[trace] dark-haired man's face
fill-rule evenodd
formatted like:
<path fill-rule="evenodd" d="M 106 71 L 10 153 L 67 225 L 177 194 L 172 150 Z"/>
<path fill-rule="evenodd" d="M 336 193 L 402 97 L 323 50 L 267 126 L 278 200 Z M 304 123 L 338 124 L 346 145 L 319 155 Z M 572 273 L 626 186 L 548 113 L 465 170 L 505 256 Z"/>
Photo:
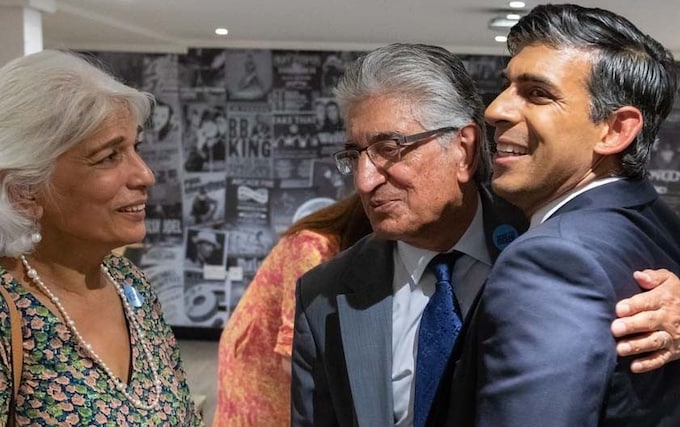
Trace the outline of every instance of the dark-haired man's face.
<path fill-rule="evenodd" d="M 521 208 L 529 215 L 545 204 L 579 185 L 589 174 L 596 157 L 593 151 L 595 145 L 601 141 L 606 131 L 607 123 L 595 124 L 590 120 L 590 96 L 586 85 L 591 69 L 591 63 L 587 54 L 575 49 L 555 49 L 542 45 L 530 45 L 518 52 L 510 61 L 506 69 L 507 84 L 505 88 L 489 106 L 485 113 L 487 122 L 496 128 L 494 138 L 497 145 L 497 152 L 494 157 L 493 189 L 500 195 Z"/>

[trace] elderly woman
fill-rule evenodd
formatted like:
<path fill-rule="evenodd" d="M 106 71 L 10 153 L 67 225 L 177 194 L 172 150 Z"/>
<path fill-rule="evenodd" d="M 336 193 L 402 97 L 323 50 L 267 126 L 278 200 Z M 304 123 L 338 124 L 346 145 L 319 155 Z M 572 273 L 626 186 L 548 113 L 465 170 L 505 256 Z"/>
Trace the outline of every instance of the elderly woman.
<path fill-rule="evenodd" d="M 137 152 L 142 128 L 150 112 L 151 97 L 124 85 L 77 56 L 53 51 L 45 51 L 15 60 L 0 69 L 0 253 L 0 284 L 12 298 L 10 302 L 0 298 L 0 425 L 16 421 L 16 425 L 154 425 L 191 426 L 203 424 L 189 395 L 174 336 L 163 319 L 157 297 L 140 271 L 125 258 L 111 256 L 112 249 L 141 240 L 145 234 L 145 207 L 149 188 L 154 182 L 153 173 Z M 19 310 L 23 337 L 23 366 L 17 399 L 13 401 L 8 308 L 12 303 Z"/>

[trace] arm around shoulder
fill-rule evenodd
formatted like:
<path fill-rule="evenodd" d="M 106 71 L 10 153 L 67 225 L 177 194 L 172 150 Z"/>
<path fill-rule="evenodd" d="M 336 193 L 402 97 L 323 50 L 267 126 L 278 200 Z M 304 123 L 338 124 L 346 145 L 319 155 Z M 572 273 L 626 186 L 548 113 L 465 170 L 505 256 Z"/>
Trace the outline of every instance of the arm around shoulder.
<path fill-rule="evenodd" d="M 635 272 L 635 278 L 641 287 L 650 291 L 640 293 L 619 302 L 616 307 L 616 313 L 619 318 L 612 323 L 612 333 L 618 338 L 617 351 L 620 356 L 640 355 L 631 365 L 631 370 L 636 373 L 642 373 L 657 369 L 674 360 L 680 359 L 680 281 L 679 277 L 666 269 L 646 270 Z"/>

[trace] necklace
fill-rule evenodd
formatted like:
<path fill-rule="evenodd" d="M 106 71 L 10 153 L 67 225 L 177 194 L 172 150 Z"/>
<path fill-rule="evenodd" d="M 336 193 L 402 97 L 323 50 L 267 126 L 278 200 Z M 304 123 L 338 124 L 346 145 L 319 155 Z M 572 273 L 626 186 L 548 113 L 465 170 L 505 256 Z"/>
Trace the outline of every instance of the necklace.
<path fill-rule="evenodd" d="M 72 335 L 76 338 L 77 343 L 85 350 L 87 354 L 101 366 L 113 383 L 118 391 L 124 395 L 132 405 L 139 409 L 150 410 L 158 405 L 161 389 L 161 382 L 158 374 L 158 370 L 154 362 L 150 346 L 144 339 L 144 335 L 130 304 L 125 296 L 123 289 L 113 277 L 106 266 L 102 265 L 102 270 L 107 278 L 115 287 L 122 301 L 126 317 L 136 332 L 139 341 L 142 345 L 143 353 L 152 371 L 154 387 L 154 392 L 149 402 L 145 403 L 128 391 L 128 386 L 119 379 L 94 350 L 92 346 L 86 341 L 78 331 L 73 320 L 66 311 L 60 300 L 44 283 L 37 272 L 28 262 L 25 256 L 21 254 L 20 259 L 26 270 L 28 276 L 37 287 L 45 294 L 60 313 Z"/>

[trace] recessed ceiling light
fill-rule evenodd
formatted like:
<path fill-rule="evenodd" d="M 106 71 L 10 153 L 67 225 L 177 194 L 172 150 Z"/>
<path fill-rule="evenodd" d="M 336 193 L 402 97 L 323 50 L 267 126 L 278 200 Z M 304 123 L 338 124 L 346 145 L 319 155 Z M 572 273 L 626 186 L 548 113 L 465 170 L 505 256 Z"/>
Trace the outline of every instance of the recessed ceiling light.
<path fill-rule="evenodd" d="M 226 35 L 228 34 L 228 30 L 225 28 L 217 28 L 215 31 L 216 34 L 219 35 Z"/>
<path fill-rule="evenodd" d="M 501 30 L 505 31 L 515 25 L 519 21 L 512 19 L 508 19 L 504 17 L 498 17 L 490 20 L 488 26 L 489 29 L 496 30 Z"/>
<path fill-rule="evenodd" d="M 507 37 L 506 36 L 498 35 L 494 38 L 496 42 L 500 42 L 502 43 L 507 41 Z"/>
<path fill-rule="evenodd" d="M 518 20 L 522 17 L 518 14 L 507 14 L 506 17 L 509 20 Z"/>
<path fill-rule="evenodd" d="M 509 7 L 514 8 L 523 8 L 526 6 L 525 2 L 519 1 L 510 1 L 509 3 Z"/>

